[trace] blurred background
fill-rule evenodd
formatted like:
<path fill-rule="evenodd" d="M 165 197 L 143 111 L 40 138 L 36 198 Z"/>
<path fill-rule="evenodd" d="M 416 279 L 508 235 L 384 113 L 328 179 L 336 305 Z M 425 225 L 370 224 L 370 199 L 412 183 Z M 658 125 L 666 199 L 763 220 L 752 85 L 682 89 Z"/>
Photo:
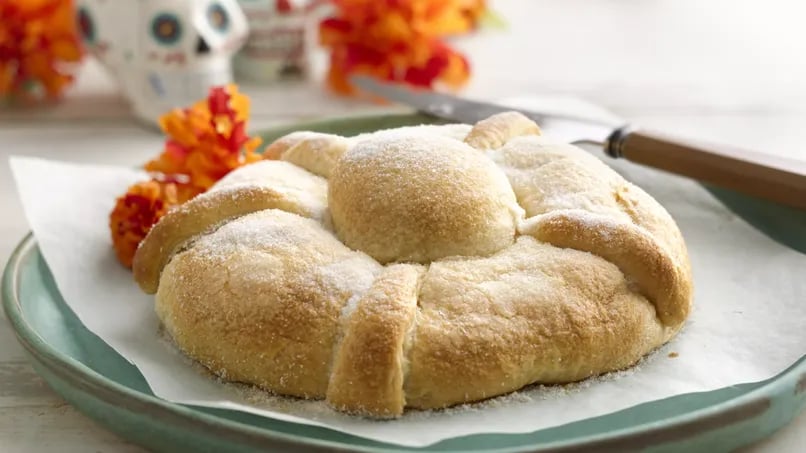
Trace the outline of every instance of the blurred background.
<path fill-rule="evenodd" d="M 752 114 L 764 118 L 803 114 L 806 109 L 806 35 L 801 24 L 804 10 L 800 2 L 788 0 L 595 0 L 533 0 L 447 1 L 425 0 L 418 3 L 451 5 L 448 10 L 466 6 L 483 9 L 473 29 L 433 35 L 469 62 L 468 78 L 460 85 L 449 87 L 468 97 L 492 99 L 544 94 L 561 94 L 581 97 L 604 106 L 624 116 L 697 111 L 703 115 Z M 262 117 L 315 116 L 343 113 L 344 109 L 369 108 L 363 102 L 336 92 L 326 83 L 331 55 L 345 50 L 351 38 L 343 36 L 346 46 L 319 43 L 321 24 L 329 19 L 356 18 L 350 24 L 366 32 L 353 35 L 352 40 L 384 55 L 384 43 L 373 47 L 373 21 L 362 20 L 361 14 L 396 15 L 396 9 L 360 5 L 395 4 L 391 1 L 313 1 L 243 0 L 236 2 L 246 14 L 251 33 L 234 58 L 234 79 L 253 99 L 253 115 Z M 0 117 L 3 124 L 29 120 L 81 119 L 103 110 L 107 121 L 124 120 L 131 114 L 126 97 L 126 81 L 116 77 L 93 56 L 93 46 L 77 29 L 85 55 L 74 67 L 75 80 L 64 87 L 62 99 L 58 103 L 20 112 L 21 107 L 7 104 Z M 99 5 L 86 0 L 75 5 L 99 16 L 96 31 L 102 37 L 103 26 L 114 28 L 120 18 L 93 9 Z M 361 65 L 375 71 L 373 64 L 358 60 L 352 67 L 338 66 L 336 70 L 362 72 Z M 129 31 L 147 38 L 150 24 L 144 19 Z M 394 33 L 404 34 L 391 24 L 384 28 L 392 41 Z M 124 37 L 110 36 L 111 41 L 137 40 L 137 36 Z M 137 13 L 115 6 L 125 18 Z M 185 2 L 150 0 L 168 5 Z"/>
<path fill-rule="evenodd" d="M 104 0 L 2 0 L 4 14 L 0 33 L 0 92 L 5 97 L 0 112 L 0 141 L 20 144 L 16 152 L 26 152 L 30 128 L 37 129 L 37 137 L 75 143 L 63 126 L 87 121 L 102 135 L 107 128 L 132 128 L 128 137 L 115 132 L 108 138 L 124 142 L 115 154 L 139 162 L 159 148 L 160 130 L 143 127 L 156 122 L 167 104 L 160 104 L 143 116 L 135 107 L 146 72 L 155 68 L 169 79 L 182 69 L 195 78 L 195 91 L 174 98 L 174 104 L 183 106 L 204 95 L 205 84 L 222 83 L 221 60 L 232 67 L 232 79 L 252 100 L 251 131 L 296 120 L 388 109 L 329 83 L 329 73 L 372 72 L 401 80 L 400 72 L 413 64 L 409 55 L 419 53 L 421 59 L 438 54 L 443 47 L 468 64 L 463 77 L 447 69 L 418 79 L 427 89 L 447 89 L 471 98 L 495 100 L 551 95 L 571 96 L 596 103 L 627 119 L 685 134 L 803 155 L 800 124 L 806 111 L 806 37 L 802 24 L 803 3 L 789 0 L 595 0 L 489 0 L 412 1 L 279 0 L 203 1 L 153 0 L 131 3 L 149 6 L 145 12 Z M 43 53 L 7 32 L 15 22 L 28 23 L 12 6 L 60 1 L 82 18 L 74 30 L 81 56 L 78 61 L 54 63 L 73 79 L 63 82 L 54 98 L 31 102 L 8 86 L 9 72 L 21 55 Z M 184 66 L 147 59 L 148 41 L 155 39 L 154 26 L 146 16 L 160 9 L 175 10 L 185 29 L 182 38 L 188 59 Z M 218 62 L 211 63 L 198 56 L 196 35 L 212 34 L 200 21 L 216 19 L 212 6 L 225 6 L 230 36 L 237 8 L 249 26 L 235 52 L 207 39 Z M 397 3 L 413 3 L 442 10 L 439 20 L 422 13 L 417 22 L 394 21 L 403 9 L 393 7 Z M 124 47 L 138 55 L 127 65 L 117 53 Z M 36 80 L 22 82 L 16 91 L 35 92 Z M 450 23 L 457 12 L 471 18 L 467 24 Z M 81 140 L 96 142 L 103 136 L 80 136 Z M 389 50 L 400 42 L 407 43 L 409 48 Z M 448 25 L 432 23 L 447 17 Z"/>

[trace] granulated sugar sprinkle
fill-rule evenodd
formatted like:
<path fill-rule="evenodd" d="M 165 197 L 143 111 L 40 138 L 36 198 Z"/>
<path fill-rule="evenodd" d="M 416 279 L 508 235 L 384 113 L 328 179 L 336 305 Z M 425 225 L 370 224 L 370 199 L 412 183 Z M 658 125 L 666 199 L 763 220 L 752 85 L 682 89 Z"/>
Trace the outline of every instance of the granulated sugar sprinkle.
<path fill-rule="evenodd" d="M 620 380 L 640 371 L 642 364 L 654 359 L 660 352 L 656 350 L 643 358 L 635 365 L 627 369 L 589 378 L 578 382 L 559 385 L 550 385 L 534 384 L 513 392 L 473 403 L 462 404 L 439 410 L 428 410 L 408 409 L 399 420 L 419 420 L 453 416 L 471 412 L 481 412 L 486 410 L 567 397 L 601 383 Z M 184 362 L 201 374 L 217 381 L 233 395 L 233 402 L 250 406 L 255 409 L 276 412 L 316 421 L 338 417 L 355 419 L 356 417 L 336 411 L 323 400 L 309 400 L 275 394 L 252 385 L 227 381 L 197 362 L 183 355 Z M 168 334 L 161 330 L 159 335 L 168 347 L 176 348 L 175 344 Z M 361 418 L 369 423 L 394 423 L 394 420 L 380 420 Z"/>

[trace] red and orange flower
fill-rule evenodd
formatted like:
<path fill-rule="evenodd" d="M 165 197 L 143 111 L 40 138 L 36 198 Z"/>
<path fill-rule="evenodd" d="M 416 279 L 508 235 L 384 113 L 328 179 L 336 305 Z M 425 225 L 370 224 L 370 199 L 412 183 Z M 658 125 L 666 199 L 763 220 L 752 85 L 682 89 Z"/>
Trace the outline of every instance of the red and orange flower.
<path fill-rule="evenodd" d="M 74 80 L 70 68 L 81 61 L 83 54 L 77 30 L 73 0 L 0 0 L 0 99 L 10 99 L 22 102 L 33 102 L 40 99 L 54 99 L 60 97 L 64 89 Z"/>
<path fill-rule="evenodd" d="M 133 258 L 139 244 L 153 226 L 164 215 L 172 208 L 195 196 L 198 192 L 193 187 L 186 184 L 168 180 L 154 179 L 136 183 L 128 188 L 126 193 L 117 199 L 115 207 L 110 215 L 109 224 L 112 236 L 113 246 L 119 261 L 126 267 L 131 267 Z"/>
<path fill-rule="evenodd" d="M 160 119 L 161 126 L 167 137 L 163 152 L 156 158 L 148 162 L 144 168 L 151 173 L 151 180 L 132 185 L 123 196 L 119 197 L 110 215 L 109 225 L 114 248 L 120 263 L 130 268 L 137 247 L 157 221 L 171 209 L 204 192 L 229 172 L 241 166 L 260 160 L 262 156 L 255 151 L 262 141 L 259 137 L 249 137 L 245 131 L 249 115 L 249 99 L 232 84 L 225 87 L 215 87 L 211 89 L 208 98 L 187 108 L 171 110 Z"/>
<path fill-rule="evenodd" d="M 211 90 L 208 98 L 188 108 L 174 110 L 160 118 L 160 126 L 169 138 L 161 155 L 144 165 L 146 170 L 171 175 L 185 175 L 191 184 L 205 190 L 236 167 L 262 159 L 261 155 L 255 152 L 262 140 L 258 137 L 250 138 L 246 132 L 246 125 L 249 114 L 249 99 L 243 94 L 238 92 L 236 86 L 231 84 L 225 87 L 216 87 Z"/>
<path fill-rule="evenodd" d="M 474 29 L 485 8 L 484 0 L 332 0 L 337 12 L 334 16 L 325 19 L 320 23 L 319 32 L 320 43 L 330 49 L 330 63 L 328 75 L 329 86 L 338 93 L 353 95 L 356 91 L 347 78 L 352 74 L 360 73 L 391 81 L 402 82 L 418 87 L 433 88 L 439 82 L 453 88 L 461 87 L 469 78 L 470 66 L 466 57 L 442 41 L 447 36 L 466 33 Z"/>

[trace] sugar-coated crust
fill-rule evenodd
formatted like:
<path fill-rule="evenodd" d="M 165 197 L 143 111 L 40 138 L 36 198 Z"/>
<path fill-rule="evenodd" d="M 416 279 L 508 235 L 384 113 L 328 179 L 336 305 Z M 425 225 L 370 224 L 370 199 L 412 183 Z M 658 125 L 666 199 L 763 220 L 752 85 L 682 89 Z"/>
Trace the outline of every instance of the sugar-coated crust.
<path fill-rule="evenodd" d="M 344 337 L 339 346 L 335 356 L 331 379 L 327 393 L 327 399 L 331 405 L 344 411 L 362 415 L 389 418 L 402 415 L 406 402 L 403 390 L 404 374 L 404 342 L 413 322 L 416 309 L 419 280 L 423 270 L 421 266 L 399 264 L 387 267 L 377 278 L 370 289 L 361 297 L 344 328 Z"/>
<path fill-rule="evenodd" d="M 303 132 L 289 134 L 268 147 L 273 159 L 234 171 L 206 193 L 167 214 L 145 239 L 135 259 L 135 278 L 146 293 L 156 291 L 156 313 L 180 349 L 226 380 L 250 383 L 279 394 L 323 399 L 340 412 L 378 418 L 396 418 L 408 408 L 440 408 L 508 393 L 534 383 L 566 383 L 629 367 L 678 333 L 691 311 L 692 286 L 690 264 L 683 237 L 671 216 L 656 200 L 583 150 L 540 135 L 539 127 L 520 114 L 506 113 L 469 125 L 406 127 L 348 138 Z"/>
<path fill-rule="evenodd" d="M 568 248 L 588 252 L 603 258 L 619 267 L 625 275 L 630 276 L 636 285 L 638 290 L 654 303 L 659 318 L 665 325 L 678 326 L 688 316 L 689 308 L 690 286 L 683 269 L 679 269 L 671 255 L 645 230 L 631 223 L 614 221 L 604 216 L 571 210 L 563 210 L 540 215 L 531 219 L 523 228 L 522 232 L 557 247 Z M 596 225 L 592 229 L 591 221 Z"/>
<path fill-rule="evenodd" d="M 518 205 L 506 176 L 492 161 L 476 150 L 456 140 L 445 137 L 421 137 L 411 132 L 401 134 L 382 140 L 359 142 L 338 161 L 330 176 L 328 198 L 330 211 L 336 232 L 346 245 L 364 251 L 382 263 L 397 261 L 426 263 L 446 256 L 488 255 L 512 244 L 522 210 Z"/>
<path fill-rule="evenodd" d="M 347 149 L 349 144 L 349 140 L 343 137 L 326 134 L 316 134 L 299 142 L 282 153 L 281 159 L 290 162 L 315 174 L 324 177 L 329 177 L 331 170 L 336 162 Z"/>
<path fill-rule="evenodd" d="M 519 112 L 512 111 L 496 114 L 480 121 L 470 130 L 464 142 L 475 148 L 482 150 L 498 148 L 514 137 L 523 136 L 537 136 L 542 133 L 538 125 Z"/>
<path fill-rule="evenodd" d="M 325 139 L 329 137 L 334 138 L 342 138 L 334 135 L 310 131 L 295 131 L 277 139 L 264 149 L 263 155 L 270 159 L 281 159 L 282 155 L 286 153 L 291 148 L 307 140 L 312 140 Z"/>
<path fill-rule="evenodd" d="M 656 318 L 652 304 L 632 291 L 617 267 L 595 255 L 542 243 L 522 235 L 513 246 L 489 258 L 450 260 L 432 264 L 423 279 L 419 300 L 418 320 L 409 357 L 410 369 L 405 388 L 407 403 L 416 408 L 437 408 L 491 397 L 513 391 L 533 382 L 550 383 L 572 382 L 607 371 L 626 368 L 663 341 L 663 326 Z"/>
<path fill-rule="evenodd" d="M 265 161 L 245 167 L 244 171 L 230 174 L 219 182 L 213 189 L 196 197 L 181 205 L 159 221 L 149 232 L 136 251 L 133 261 L 133 275 L 143 291 L 152 294 L 157 290 L 160 274 L 174 253 L 190 239 L 205 232 L 229 219 L 265 209 L 277 208 L 307 217 L 321 217 L 326 207 L 326 181 L 283 162 Z M 265 185 L 268 180 L 272 186 Z"/>
<path fill-rule="evenodd" d="M 526 219 L 519 231 L 556 246 L 572 248 L 596 254 L 616 264 L 637 283 L 640 290 L 655 304 L 659 317 L 669 326 L 680 326 L 688 315 L 691 301 L 691 273 L 685 243 L 673 219 L 658 203 L 643 190 L 626 181 L 613 170 L 587 152 L 571 145 L 557 143 L 543 137 L 515 137 L 501 148 L 488 154 L 506 172 L 521 205 L 526 209 Z"/>
<path fill-rule="evenodd" d="M 156 312 L 176 344 L 188 355 L 199 361 L 214 373 L 230 381 L 251 383 L 277 393 L 307 398 L 325 398 L 335 343 L 340 330 L 340 314 L 348 299 L 368 288 L 381 269 L 378 264 L 359 252 L 351 251 L 314 221 L 275 208 L 250 214 L 227 223 L 214 232 L 197 240 L 191 248 L 176 255 L 164 270 L 156 297 Z"/>

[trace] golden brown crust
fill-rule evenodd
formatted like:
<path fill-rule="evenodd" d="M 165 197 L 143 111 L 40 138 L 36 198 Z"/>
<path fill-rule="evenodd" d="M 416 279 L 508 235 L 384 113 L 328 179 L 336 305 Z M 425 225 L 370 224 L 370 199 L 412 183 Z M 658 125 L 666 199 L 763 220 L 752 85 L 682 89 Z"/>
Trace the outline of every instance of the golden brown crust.
<path fill-rule="evenodd" d="M 485 150 L 499 148 L 512 138 L 527 135 L 540 135 L 541 131 L 537 124 L 519 112 L 506 112 L 498 113 L 476 123 L 465 139 L 466 143 L 475 148 L 481 150 Z"/>
<path fill-rule="evenodd" d="M 334 407 L 346 412 L 382 418 L 391 418 L 401 415 L 405 406 L 405 396 L 403 392 L 404 370 L 404 342 L 415 315 L 419 283 L 422 267 L 400 264 L 387 267 L 358 302 L 346 325 L 344 337 L 337 350 L 326 400 Z"/>
<path fill-rule="evenodd" d="M 528 234 L 559 247 L 574 248 L 599 255 L 619 266 L 626 275 L 637 283 L 643 293 L 656 305 L 658 315 L 667 326 L 678 327 L 687 318 L 690 308 L 692 287 L 689 262 L 684 240 L 672 217 L 651 197 L 641 189 L 631 184 L 595 157 L 574 146 L 555 142 L 543 137 L 517 137 L 489 155 L 506 173 L 520 203 L 526 210 L 527 222 L 520 229 L 520 234 Z"/>
<path fill-rule="evenodd" d="M 264 149 L 263 156 L 267 159 L 273 159 L 277 160 L 282 158 L 283 154 L 291 148 L 306 140 L 313 139 L 325 139 L 329 137 L 340 139 L 342 138 L 340 136 L 310 131 L 294 131 L 276 139 Z"/>
<path fill-rule="evenodd" d="M 632 223 L 615 221 L 608 217 L 577 210 L 563 210 L 544 214 L 533 218 L 522 228 L 522 232 L 557 247 L 575 249 L 595 254 L 618 266 L 637 286 L 642 294 L 654 303 L 659 318 L 665 325 L 676 329 L 687 317 L 690 309 L 691 285 L 668 251 L 652 236 Z"/>
<path fill-rule="evenodd" d="M 420 309 L 410 357 L 410 372 L 405 385 L 407 404 L 419 408 L 437 408 L 504 394 L 535 382 L 548 383 L 571 382 L 604 372 L 624 368 L 634 363 L 663 341 L 663 329 L 655 317 L 652 305 L 631 290 L 617 267 L 597 256 L 570 249 L 561 249 L 522 235 L 513 246 L 490 258 L 445 261 L 433 264 L 423 279 L 419 301 Z"/>
<path fill-rule="evenodd" d="M 275 209 L 269 209 L 238 218 L 196 241 L 191 248 L 174 256 L 163 272 L 156 298 L 156 310 L 167 331 L 184 352 L 227 380 L 252 383 L 280 394 L 309 398 L 324 398 L 329 380 L 329 371 L 342 308 L 350 297 L 367 289 L 381 269 L 379 265 L 364 255 L 349 250 L 315 221 Z"/>
<path fill-rule="evenodd" d="M 315 174 L 324 177 L 328 177 L 335 163 L 348 148 L 349 142 L 347 138 L 328 134 L 315 134 L 302 140 L 282 153 L 281 159 L 290 162 Z"/>
<path fill-rule="evenodd" d="M 320 217 L 326 206 L 325 195 L 326 185 L 325 181 L 288 164 L 279 162 L 267 161 L 247 166 L 225 177 L 209 191 L 198 196 L 172 210 L 157 223 L 138 247 L 133 260 L 133 277 L 145 293 L 152 294 L 157 290 L 160 274 L 172 255 L 190 239 L 205 232 L 229 219 L 264 209 L 276 208 L 308 217 Z"/>
<path fill-rule="evenodd" d="M 335 146 L 304 146 L 311 134 L 290 134 L 269 147 L 282 161 L 234 170 L 210 192 L 168 214 L 152 231 L 136 257 L 135 274 L 144 290 L 157 289 L 156 311 L 181 350 L 229 380 L 252 383 L 281 394 L 324 399 L 338 410 L 380 418 L 398 417 L 406 407 L 437 408 L 503 394 L 533 383 L 565 383 L 630 366 L 678 332 L 689 314 L 692 294 L 690 265 L 683 237 L 673 219 L 651 196 L 581 149 L 547 139 L 520 114 L 502 114 L 470 126 L 460 125 L 398 128 L 343 140 L 313 134 Z M 391 264 L 384 267 L 369 256 L 384 262 L 421 261 L 430 265 Z"/>
<path fill-rule="evenodd" d="M 488 152 L 488 155 L 506 174 L 520 204 L 526 210 L 526 218 L 558 209 L 580 208 L 618 218 L 627 218 L 613 196 L 614 189 L 624 182 L 623 178 L 589 153 L 573 145 L 558 143 L 541 136 L 514 137 L 499 149 Z"/>
<path fill-rule="evenodd" d="M 339 160 L 329 180 L 328 200 L 334 227 L 339 237 L 350 247 L 363 251 L 383 263 L 399 261 L 427 262 L 448 256 L 489 255 L 513 243 L 517 223 L 522 212 L 504 174 L 484 155 L 456 140 L 439 136 L 423 137 L 413 134 L 398 133 L 391 137 L 370 138 L 359 142 Z"/>
<path fill-rule="evenodd" d="M 680 282 L 689 286 L 687 292 L 691 293 L 693 289 L 690 284 L 692 280 L 690 262 L 685 240 L 675 221 L 659 203 L 642 189 L 625 181 L 617 190 L 614 195 L 623 212 L 627 214 L 633 223 L 645 230 L 656 240 L 658 244 L 670 257 L 674 263 L 680 278 Z"/>

